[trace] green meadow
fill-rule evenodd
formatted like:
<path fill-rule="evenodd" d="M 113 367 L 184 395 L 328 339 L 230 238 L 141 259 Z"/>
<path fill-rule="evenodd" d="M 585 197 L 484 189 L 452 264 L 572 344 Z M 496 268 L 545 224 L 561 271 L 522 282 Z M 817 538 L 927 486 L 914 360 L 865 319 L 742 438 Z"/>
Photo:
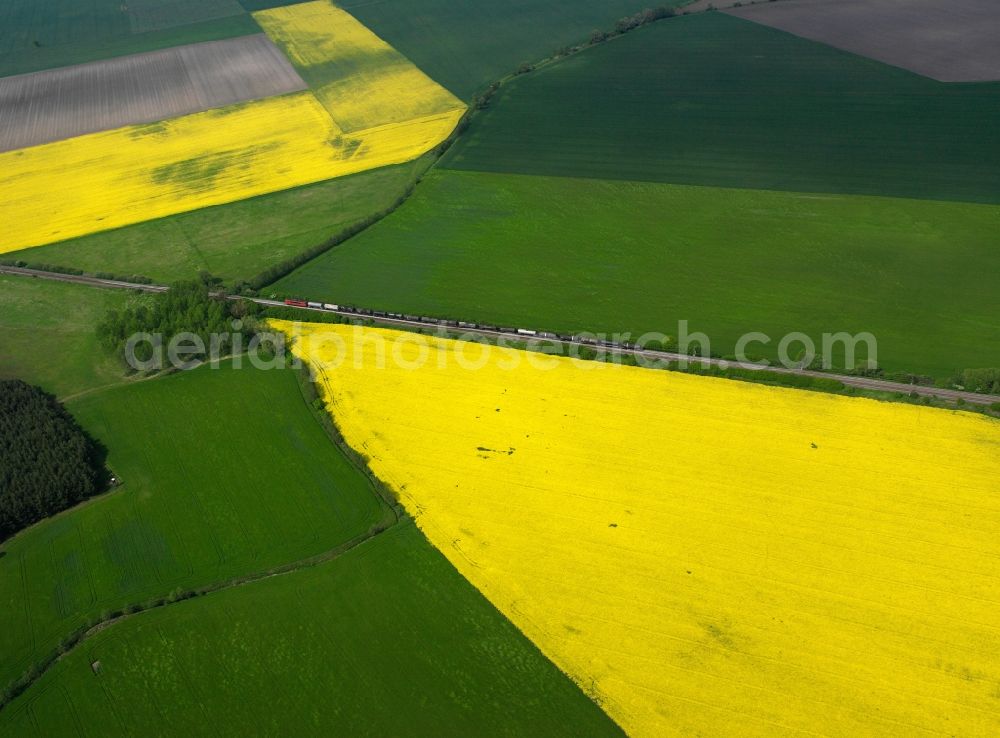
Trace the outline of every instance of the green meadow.
<path fill-rule="evenodd" d="M 1000 266 L 994 235 L 1000 225 L 1000 170 L 991 164 L 1000 157 L 1000 84 L 946 85 L 718 12 L 663 20 L 520 76 L 505 84 L 404 206 L 384 221 L 276 283 L 271 292 L 398 311 L 564 332 L 662 332 L 677 338 L 679 320 L 710 337 L 715 354 L 733 355 L 740 335 L 756 330 L 774 337 L 771 345 L 754 344 L 749 354 L 774 360 L 781 336 L 803 331 L 819 345 L 823 333 L 873 333 L 883 368 L 947 379 L 957 369 L 1000 365 L 993 275 Z M 836 368 L 850 368 L 841 354 L 834 356 Z"/>
<path fill-rule="evenodd" d="M 1000 84 L 944 84 L 721 13 L 705 13 L 664 20 L 505 84 L 488 110 L 476 117 L 470 129 L 450 151 L 445 166 L 468 170 L 635 180 L 805 192 L 832 192 L 1000 203 Z"/>
<path fill-rule="evenodd" d="M 292 297 L 543 331 L 677 335 L 679 321 L 710 338 L 714 354 L 731 356 L 740 335 L 760 331 L 773 339 L 750 347 L 751 356 L 775 360 L 780 337 L 801 331 L 819 345 L 824 333 L 874 334 L 882 368 L 945 380 L 961 368 L 999 367 L 1000 83 L 947 85 L 718 12 L 660 21 L 510 79 L 436 165 L 434 157 L 9 254 L 3 258 L 172 283 L 208 271 L 231 285 L 277 267 L 414 193 L 386 218 L 259 291 L 262 297 Z M 228 735 L 621 736 L 586 684 L 576 685 L 460 575 L 405 515 L 401 520 L 349 453 L 336 444 L 296 371 L 256 369 L 246 357 L 157 377 L 132 376 L 99 347 L 94 328 L 107 311 L 150 301 L 149 295 L 0 275 L 0 379 L 20 378 L 57 395 L 84 429 L 102 445 L 120 486 L 0 542 L 0 691 L 65 652 L 0 712 L 0 736 Z M 643 9 L 635 0 L 346 0 L 339 4 L 438 82 L 469 102 L 490 83 Z M 261 31 L 248 13 L 295 0 L 93 0 L 38 3 L 0 0 L 0 76 Z M 168 27 L 140 29 L 132 13 L 165 9 Z"/>
<path fill-rule="evenodd" d="M 774 359 L 777 341 L 789 331 L 803 331 L 820 344 L 822 333 L 869 331 L 879 340 L 879 361 L 887 370 L 918 372 L 946 379 L 954 369 L 1000 365 L 1000 335 L 994 277 L 1000 270 L 1000 252 L 995 247 L 1000 208 L 987 205 L 842 195 L 824 195 L 436 170 L 426 177 L 413 198 L 389 218 L 276 283 L 273 292 L 396 311 L 555 331 L 662 332 L 675 337 L 680 319 L 712 338 L 714 353 L 732 355 L 739 335 L 760 330 L 775 339 L 770 346 L 752 345 L 750 354 Z"/>
<path fill-rule="evenodd" d="M 609 736 L 622 734 L 609 718 L 452 568 L 412 524 L 401 524 L 335 559 L 308 569 L 150 611 L 125 620 L 89 638 L 0 715 L 0 735 L 23 737 L 56 735 L 218 735 Z"/>
<path fill-rule="evenodd" d="M 346 0 L 338 4 L 401 52 L 432 78 L 466 101 L 494 81 L 512 72 L 525 62 L 534 62 L 549 56 L 560 48 L 586 40 L 594 29 L 611 30 L 618 19 L 640 12 L 645 6 L 635 0 L 509 0 L 500 3 L 489 0 Z M 684 3 L 670 0 L 659 4 L 680 5 Z M 265 1 L 267 5 L 289 4 Z"/>
<path fill-rule="evenodd" d="M 119 309 L 127 304 L 149 299 L 130 292 L 98 290 L 83 286 L 0 274 L 0 379 L 22 379 L 62 398 L 125 381 L 121 362 L 100 350 L 94 327 L 109 309 Z"/>
<path fill-rule="evenodd" d="M 236 370 L 225 364 L 92 393 L 69 403 L 68 408 L 86 430 L 108 449 L 108 465 L 124 484 L 117 489 L 26 530 L 1 545 L 0 570 L 0 685 L 6 685 L 53 649 L 74 630 L 107 612 L 187 589 L 263 571 L 320 554 L 359 537 L 386 520 L 388 512 L 366 480 L 331 442 L 306 406 L 293 371 Z"/>
<path fill-rule="evenodd" d="M 247 280 L 265 269 L 323 243 L 340 230 L 388 207 L 401 196 L 426 167 L 429 160 L 422 158 L 407 164 L 379 169 L 321 183 L 177 215 L 4 255 L 6 259 L 76 268 L 92 273 L 135 274 L 147 276 L 161 283 L 191 278 L 205 270 L 230 282 Z"/>

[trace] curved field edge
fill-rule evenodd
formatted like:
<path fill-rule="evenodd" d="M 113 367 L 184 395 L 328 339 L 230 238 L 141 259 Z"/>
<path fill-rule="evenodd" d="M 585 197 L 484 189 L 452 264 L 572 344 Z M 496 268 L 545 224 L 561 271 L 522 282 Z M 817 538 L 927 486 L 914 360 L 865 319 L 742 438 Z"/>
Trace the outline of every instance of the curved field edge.
<path fill-rule="evenodd" d="M 361 649 L 358 659 L 371 672 L 367 679 L 381 683 L 400 676 L 412 690 L 404 696 L 419 703 L 383 713 L 378 723 L 401 719 L 412 730 L 414 716 L 425 714 L 429 697 L 440 701 L 434 724 L 439 726 L 437 715 L 456 712 L 448 723 L 463 726 L 458 734 L 520 735 L 543 726 L 552 735 L 620 735 L 620 730 L 503 617 L 468 585 L 414 530 L 409 534 L 388 520 L 364 534 L 309 559 L 186 590 L 176 589 L 167 595 L 102 613 L 100 623 L 63 641 L 58 653 L 0 714 L 0 735 L 12 729 L 16 735 L 67 733 L 82 729 L 78 714 L 90 710 L 98 711 L 86 724 L 103 726 L 109 733 L 122 728 L 122 720 L 143 719 L 161 720 L 144 728 L 162 734 L 176 734 L 176 724 L 191 717 L 180 704 L 167 720 L 162 717 L 164 674 L 158 667 L 153 673 L 139 668 L 122 677 L 122 690 L 141 690 L 118 702 L 105 683 L 82 701 L 87 707 L 82 712 L 71 701 L 62 680 L 66 669 L 104 676 L 110 672 L 103 649 L 125 641 L 134 620 L 174 623 L 174 609 L 209 596 L 214 622 L 231 628 L 234 613 L 249 618 L 251 627 L 268 628 L 276 625 L 269 617 L 262 620 L 259 613 L 276 609 L 255 604 L 239 609 L 224 600 L 230 592 L 290 575 L 300 580 L 312 575 L 309 591 L 320 592 L 327 606 L 341 604 L 344 591 L 323 588 L 332 563 L 390 528 L 395 536 L 406 536 L 409 555 L 417 569 L 435 568 L 439 578 L 422 586 L 418 594 L 409 599 L 395 581 L 392 585 L 392 603 L 398 607 L 402 596 L 406 614 L 379 624 L 392 648 L 372 668 L 371 640 L 343 637 Z M 205 645 L 161 643 L 164 633 L 156 627 L 152 643 L 129 644 L 134 648 L 167 648 L 172 669 L 177 668 L 186 688 L 196 689 L 197 719 L 236 699 L 243 705 L 247 693 L 239 688 L 205 698 L 205 693 L 219 686 L 212 674 L 205 684 L 192 685 L 179 661 L 215 652 Z M 322 677 L 329 677 L 329 659 L 345 655 L 326 652 L 334 644 L 326 623 L 308 621 L 295 632 L 301 640 L 304 628 L 310 632 L 305 642 L 293 644 L 294 654 L 309 653 L 323 660 Z M 306 374 L 296 373 L 305 400 L 336 446 L 352 460 L 358 477 L 370 474 L 363 459 L 345 444 L 327 413 L 317 409 L 315 389 Z M 229 683 L 265 685 L 270 692 L 277 684 L 295 680 L 303 665 L 296 654 L 292 673 L 277 673 L 270 650 L 263 667 L 274 681 L 269 687 L 259 674 Z M 370 726 L 373 712 L 367 707 L 345 718 L 340 708 L 325 718 L 324 727 L 365 719 Z M 246 630 L 240 630 L 238 666 L 252 671 L 261 667 L 260 658 L 246 657 Z M 425 654 L 429 648 L 437 654 L 430 669 L 424 656 L 406 660 L 417 673 L 400 668 L 400 646 L 409 654 Z M 383 570 L 410 583 L 425 572 L 392 564 Z M 417 623 L 416 628 L 404 629 L 404 637 L 421 638 L 419 644 L 392 644 L 399 636 L 398 622 Z M 302 620 L 302 611 L 292 598 L 280 597 L 291 609 L 287 617 Z M 509 713 L 506 720 L 483 718 L 499 705 Z M 363 603 L 355 614 L 371 626 L 371 607 Z M 330 689 L 316 695 L 315 704 L 328 705 Z M 313 637 L 317 627 L 326 634 L 319 650 Z M 254 725 L 283 719 L 274 711 Z M 270 634 L 259 646 L 273 648 L 275 638 Z M 455 614 L 468 629 L 455 633 Z M 181 640 L 195 629 L 185 625 L 177 635 Z M 370 476 L 369 484 L 381 491 L 382 482 Z M 203 609 L 190 617 L 204 624 Z M 352 691 L 341 681 L 332 690 Z M 364 702 L 353 696 L 343 702 L 354 705 Z M 450 592 L 448 600 L 442 604 L 442 587 Z M 80 514 L 81 506 L 58 517 Z M 227 634 L 212 634 L 215 645 Z M 462 693 L 460 704 L 455 703 L 456 688 Z M 223 667 L 230 676 L 233 661 Z M 52 518 L 35 528 L 56 523 Z M 277 626 L 287 635 L 287 623 Z M 373 577 L 360 575 L 369 585 Z M 445 633 L 427 634 L 443 627 Z M 368 695 L 381 691 L 365 688 Z M 379 491 L 389 505 L 394 502 Z M 166 690 L 176 685 L 169 679 Z"/>
<path fill-rule="evenodd" d="M 253 221 L 246 218 L 251 203 L 277 203 L 282 196 L 297 197 L 296 193 L 336 184 L 350 178 L 346 177 L 318 185 L 297 188 L 176 216 L 172 216 L 12 253 L 36 268 L 82 268 L 93 273 L 149 271 L 158 275 L 157 279 L 171 279 L 190 276 L 188 265 L 197 270 L 205 269 L 219 273 L 237 268 L 229 266 L 231 241 L 239 246 L 250 240 L 247 248 L 282 248 L 290 240 L 278 234 L 261 243 Z M 267 262 L 255 262 L 264 267 L 253 278 L 244 271 L 229 278 L 250 281 L 256 286 L 266 285 L 328 250 L 328 244 L 338 243 L 353 235 L 349 227 L 339 235 L 317 230 L 317 238 L 306 251 L 286 252 L 283 261 L 272 258 Z M 494 17 L 489 38 L 494 42 L 503 41 L 503 63 L 493 60 L 492 74 L 507 73 L 495 83 L 500 86 L 510 80 L 516 57 L 509 56 L 510 44 L 522 30 L 519 25 L 526 7 L 510 14 L 510 8 L 495 8 L 503 17 Z M 561 23 L 571 21 L 577 11 L 600 12 L 592 24 L 572 26 L 576 35 L 596 25 L 609 25 L 619 14 L 605 16 L 607 9 L 604 4 L 595 2 L 593 7 L 574 2 L 570 7 L 550 8 Z M 453 12 L 454 8 L 428 8 L 427 12 L 440 24 L 457 21 L 457 28 L 464 28 L 472 19 Z M 221 214 L 229 224 L 230 215 L 243 226 L 240 231 L 206 228 L 198 221 L 213 220 Z M 526 49 L 525 59 L 552 52 L 551 39 L 545 36 L 544 43 L 536 37 Z M 146 240 L 170 242 L 171 250 L 183 245 L 181 259 L 172 258 L 172 251 L 152 253 L 146 246 Z M 477 111 L 469 110 L 450 137 L 432 152 L 435 157 L 445 151 L 464 128 L 468 117 Z M 373 222 L 396 207 L 411 192 L 408 186 L 394 204 L 374 212 L 360 222 Z M 585 45 L 562 49 L 536 63 L 547 63 L 571 51 L 575 54 Z M 263 3 L 243 3 L 250 11 L 295 3 Z M 476 57 L 483 58 L 482 39 L 476 43 Z M 537 30 L 553 20 L 549 19 L 532 24 Z M 429 154 L 414 162 L 418 171 Z M 292 238 L 295 248 L 302 248 L 305 243 Z M 622 5 L 621 12 L 634 11 L 631 6 Z M 116 252 L 118 248 L 124 248 L 127 258 Z M 224 239 L 226 249 L 220 249 L 219 239 Z M 96 251 L 92 259 L 89 253 L 92 244 Z M 264 234 L 269 233 L 265 220 Z M 296 221 L 305 216 L 301 212 Z M 183 224 L 179 230 L 174 224 Z"/>
<path fill-rule="evenodd" d="M 736 719 L 748 735 L 794 734 L 822 723 L 831 735 L 900 734 L 936 727 L 969 735 L 989 735 L 995 710 L 997 611 L 1000 588 L 993 561 L 1000 554 L 991 531 L 1000 514 L 995 499 L 1000 423 L 958 413 L 549 358 L 547 371 L 516 351 L 495 349 L 484 363 L 478 345 L 346 326 L 304 325 L 298 331 L 294 351 L 319 369 L 328 407 L 351 446 L 364 449 L 374 473 L 391 485 L 438 549 L 555 662 L 591 693 L 631 735 L 724 732 Z"/>
<path fill-rule="evenodd" d="M 510 81 L 446 156 L 443 166 L 457 169 L 557 176 L 574 176 L 754 189 L 892 196 L 924 199 L 1000 203 L 1000 175 L 992 164 L 1000 155 L 1000 134 L 992 123 L 1000 113 L 1000 84 L 947 85 L 719 12 L 686 15 L 653 24 Z"/>
<path fill-rule="evenodd" d="M 204 367 L 186 373 L 92 394 L 68 404 L 80 424 L 109 449 L 108 465 L 124 483 L 118 490 L 28 529 L 4 544 L 0 566 L 1 642 L 5 656 L 0 672 L 5 687 L 25 672 L 29 680 L 60 644 L 129 606 L 164 598 L 310 558 L 383 527 L 393 514 L 351 462 L 332 444 L 306 408 L 296 379 L 290 371 L 233 370 L 227 362 L 220 370 Z"/>
<path fill-rule="evenodd" d="M 376 169 L 226 204 L 187 212 L 51 244 L 12 252 L 4 256 L 11 261 L 78 269 L 92 274 L 141 275 L 163 283 L 190 278 L 204 270 L 233 284 L 250 280 L 259 274 L 309 253 L 338 233 L 391 208 L 411 188 L 429 164 L 427 155 L 408 163 Z"/>
<path fill-rule="evenodd" d="M 749 332 L 764 332 L 772 342 L 749 344 L 748 355 L 775 360 L 780 340 L 790 332 L 804 332 L 821 348 L 823 333 L 874 334 L 880 364 L 888 371 L 905 371 L 947 380 L 956 370 L 1000 365 L 1000 325 L 995 319 L 993 274 L 1000 272 L 1000 257 L 991 240 L 1000 212 L 998 206 L 842 195 L 828 195 L 438 170 L 429 173 L 407 202 L 387 218 L 272 285 L 275 293 L 401 312 L 560 332 L 630 332 L 634 340 L 650 330 L 678 339 L 680 321 L 688 320 L 688 331 L 708 334 L 714 354 L 733 355 L 739 338 Z M 832 357 L 837 368 L 854 369 L 841 351 Z"/>
<path fill-rule="evenodd" d="M 463 111 L 379 126 L 347 135 L 340 131 L 311 93 L 298 93 L 192 115 L 148 126 L 135 126 L 0 154 L 5 177 L 0 183 L 0 216 L 11 223 L 2 250 L 8 252 L 238 200 L 412 160 L 429 151 L 452 133 Z M 60 196 L 67 178 L 78 186 L 86 185 L 70 203 Z"/>
<path fill-rule="evenodd" d="M 395 527 L 327 564 L 132 617 L 95 635 L 51 670 L 33 689 L 0 715 L 0 735 L 39 735 L 87 732 L 183 735 L 204 735 L 207 726 L 226 735 L 294 731 L 428 735 L 621 735 L 612 722 L 452 568 L 411 524 Z"/>
<path fill-rule="evenodd" d="M 387 0 L 375 3 L 364 0 L 347 0 L 338 4 L 403 54 L 433 79 L 463 99 L 470 99 L 525 62 L 533 62 L 554 53 L 557 48 L 585 42 L 594 29 L 611 30 L 620 18 L 638 13 L 648 6 L 634 0 L 514 0 L 502 3 L 444 0 Z M 686 3 L 672 0 L 654 4 L 678 7 Z"/>

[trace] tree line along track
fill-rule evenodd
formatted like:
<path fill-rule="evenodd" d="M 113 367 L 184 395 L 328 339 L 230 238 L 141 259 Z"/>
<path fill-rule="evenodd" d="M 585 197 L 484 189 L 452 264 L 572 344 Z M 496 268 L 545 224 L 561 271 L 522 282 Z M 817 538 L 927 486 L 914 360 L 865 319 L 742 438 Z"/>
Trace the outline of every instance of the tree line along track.
<path fill-rule="evenodd" d="M 914 384 L 908 384 L 880 379 L 775 365 L 736 362 L 717 358 L 692 356 L 674 352 L 619 345 L 610 345 L 572 337 L 554 337 L 550 334 L 520 333 L 516 330 L 485 327 L 453 320 L 427 320 L 356 307 L 338 306 L 324 307 L 322 303 L 291 305 L 279 300 L 231 295 L 224 295 L 229 300 L 248 300 L 266 307 L 277 307 L 365 320 L 388 327 L 407 328 L 435 328 L 450 334 L 461 334 L 522 341 L 542 339 L 551 344 L 589 349 L 601 354 L 629 355 L 651 361 L 695 363 L 720 370 L 739 369 L 785 375 L 838 381 L 846 386 L 871 391 L 908 394 L 954 402 L 960 401 L 985 406 L 1000 403 L 1000 396 Z M 164 293 L 170 288 L 165 285 L 132 283 L 126 281 L 42 271 L 18 267 L 0 266 L 0 274 L 12 275 L 71 283 L 106 289 L 135 290 L 148 293 Z"/>

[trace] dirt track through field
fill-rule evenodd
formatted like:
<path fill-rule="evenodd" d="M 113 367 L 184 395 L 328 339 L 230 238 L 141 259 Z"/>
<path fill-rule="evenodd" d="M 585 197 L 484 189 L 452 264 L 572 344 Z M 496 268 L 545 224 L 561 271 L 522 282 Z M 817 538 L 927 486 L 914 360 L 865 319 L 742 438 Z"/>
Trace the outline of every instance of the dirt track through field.
<path fill-rule="evenodd" d="M 727 9 L 727 13 L 902 68 L 942 82 L 973 82 L 1000 81 L 1000 3 L 995 0 L 799 0 L 783 0 Z"/>
<path fill-rule="evenodd" d="M 151 123 L 246 101 L 265 98 L 306 89 L 306 85 L 280 50 L 264 34 L 198 44 L 0 79 L 0 153 L 133 124 Z"/>

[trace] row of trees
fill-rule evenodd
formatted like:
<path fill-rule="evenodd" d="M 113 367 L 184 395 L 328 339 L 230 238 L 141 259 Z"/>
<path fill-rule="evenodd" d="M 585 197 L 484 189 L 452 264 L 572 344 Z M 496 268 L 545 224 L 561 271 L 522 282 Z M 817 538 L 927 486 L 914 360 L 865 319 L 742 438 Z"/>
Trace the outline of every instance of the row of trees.
<path fill-rule="evenodd" d="M 623 34 L 648 24 L 667 18 L 673 17 L 677 14 L 673 8 L 662 6 L 654 8 L 648 8 L 636 14 L 622 18 L 616 23 L 614 31 L 610 32 L 598 30 L 593 31 L 590 37 L 590 43 L 594 44 L 603 42 L 614 36 Z"/>
<path fill-rule="evenodd" d="M 131 337 L 140 334 L 150 334 L 157 337 L 165 347 L 176 336 L 184 333 L 197 335 L 206 350 L 184 356 L 188 361 L 203 360 L 214 346 L 218 351 L 218 356 L 226 356 L 239 336 L 244 347 L 258 331 L 260 306 L 247 300 L 231 301 L 221 291 L 221 280 L 203 273 L 200 279 L 176 283 L 165 293 L 154 295 L 150 300 L 119 310 L 110 310 L 97 326 L 97 335 L 104 348 L 125 360 L 127 343 Z M 136 357 L 141 361 L 148 361 L 154 350 L 150 343 L 143 342 L 135 345 Z"/>
<path fill-rule="evenodd" d="M 33 262 L 17 259 L 1 259 L 0 265 L 75 276 L 81 276 L 89 274 L 82 269 L 41 262 Z M 90 275 L 100 279 L 116 280 L 140 284 L 152 284 L 154 280 L 143 275 L 129 274 L 117 274 L 109 272 L 97 272 Z"/>
<path fill-rule="evenodd" d="M 43 518 L 53 515 L 84 500 L 103 489 L 107 481 L 104 465 L 104 452 L 101 446 L 88 437 L 56 399 L 37 388 L 19 380 L 0 381 L 0 541 Z"/>
<path fill-rule="evenodd" d="M 675 16 L 676 12 L 673 8 L 662 6 L 654 8 L 648 8 L 638 13 L 619 19 L 612 31 L 596 30 L 592 31 L 588 40 L 584 44 L 573 46 L 565 46 L 557 50 L 554 55 L 555 58 L 565 57 L 580 51 L 587 46 L 594 46 L 638 28 L 657 21 Z M 499 88 L 499 83 L 494 83 L 487 91 L 474 99 L 474 108 L 481 109 L 488 107 L 491 98 Z M 536 69 L 536 65 L 525 60 L 514 72 L 514 76 L 530 73 Z"/>
<path fill-rule="evenodd" d="M 389 207 L 372 214 L 346 227 L 323 242 L 307 250 L 269 267 L 246 283 L 237 283 L 236 288 L 237 294 L 251 294 L 289 274 L 294 270 L 353 237 L 386 217 L 400 207 L 413 192 L 415 184 L 411 184 Z"/>
<path fill-rule="evenodd" d="M 1000 368 L 986 368 L 982 369 L 967 369 L 960 372 L 951 380 L 953 385 L 960 386 L 969 391 L 980 393 L 1000 395 Z"/>

